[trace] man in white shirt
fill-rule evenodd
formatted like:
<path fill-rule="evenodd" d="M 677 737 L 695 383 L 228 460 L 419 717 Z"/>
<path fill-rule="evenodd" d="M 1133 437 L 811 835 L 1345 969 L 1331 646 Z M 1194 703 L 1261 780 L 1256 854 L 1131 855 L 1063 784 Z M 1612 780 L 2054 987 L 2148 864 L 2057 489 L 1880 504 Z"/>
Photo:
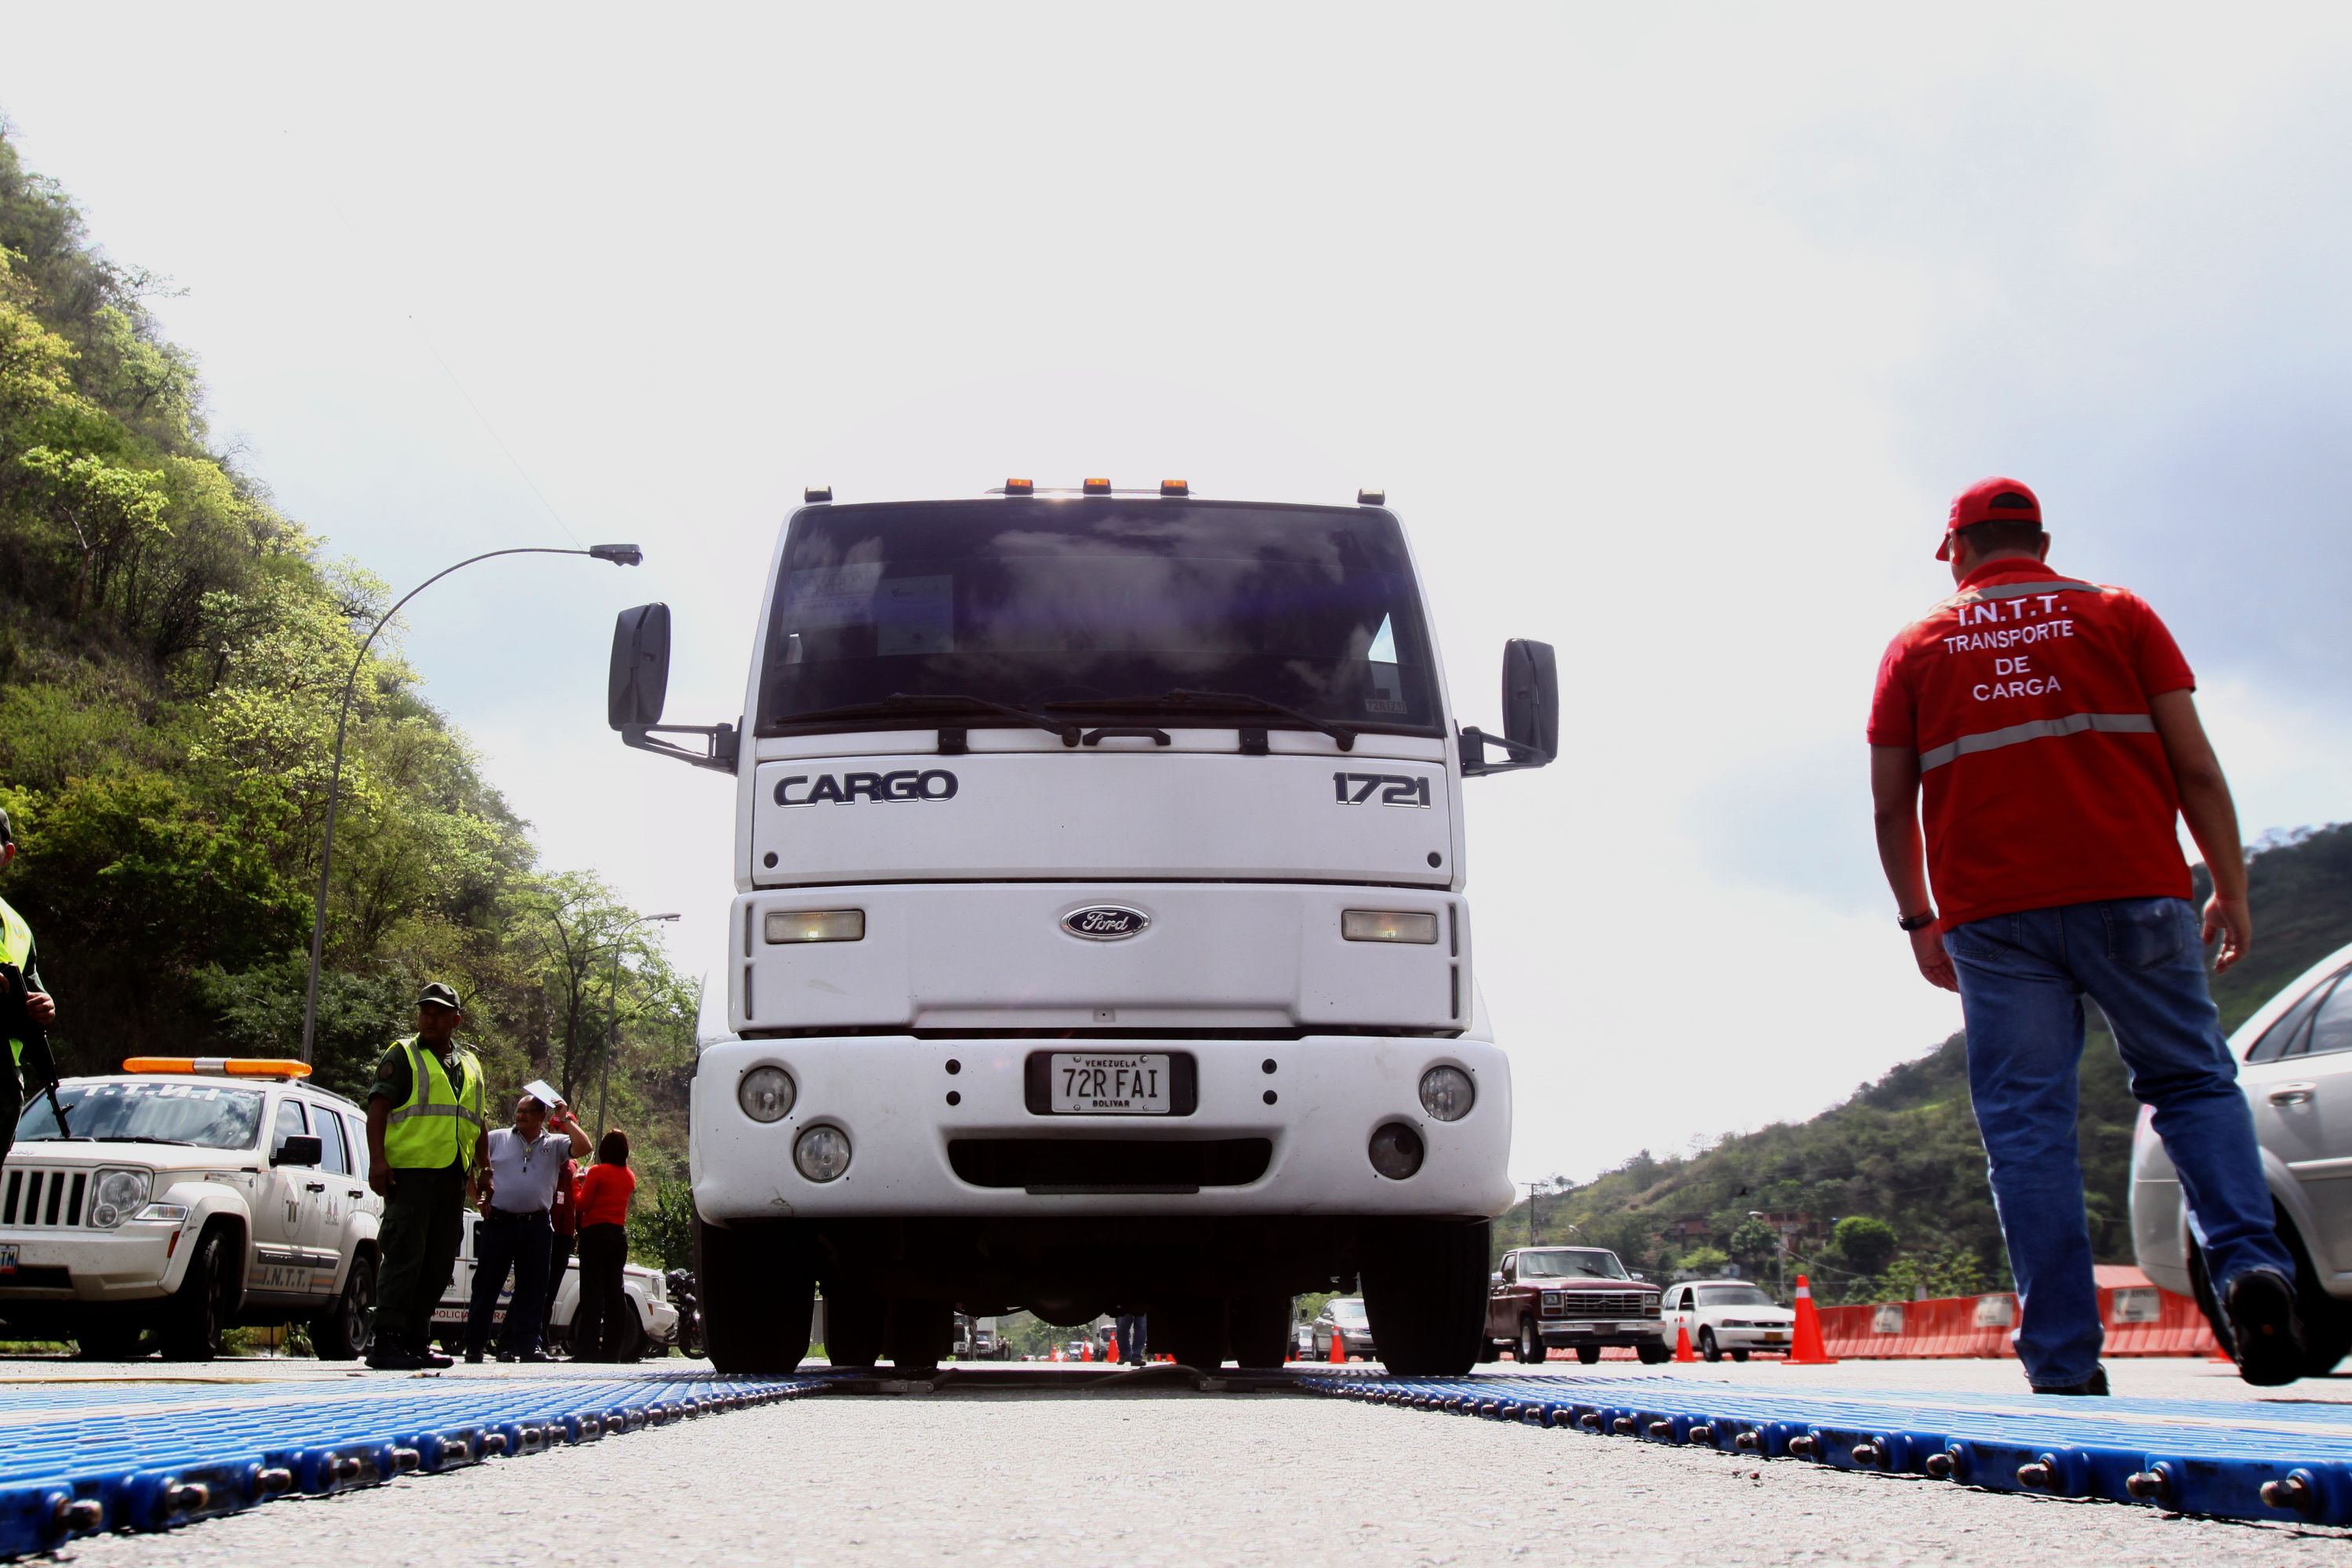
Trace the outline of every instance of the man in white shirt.
<path fill-rule="evenodd" d="M 481 1212 L 476 1229 L 474 1281 L 467 1319 L 466 1361 L 482 1363 L 498 1303 L 511 1269 L 516 1283 L 499 1339 L 499 1360 L 541 1362 L 542 1313 L 552 1294 L 546 1287 L 552 1238 L 550 1212 L 559 1177 L 568 1160 L 587 1152 L 591 1142 L 566 1106 L 559 1101 L 551 1112 L 539 1099 L 526 1094 L 517 1103 L 512 1128 L 492 1130 L 487 1134 L 488 1159 L 478 1175 L 478 1198 Z"/>

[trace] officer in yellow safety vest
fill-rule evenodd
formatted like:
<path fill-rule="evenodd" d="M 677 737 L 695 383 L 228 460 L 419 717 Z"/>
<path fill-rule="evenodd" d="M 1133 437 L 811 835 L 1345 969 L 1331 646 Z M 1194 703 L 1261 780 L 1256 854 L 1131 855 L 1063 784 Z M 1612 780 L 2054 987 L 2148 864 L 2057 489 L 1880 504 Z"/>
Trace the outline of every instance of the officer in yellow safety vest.
<path fill-rule="evenodd" d="M 452 1364 L 427 1348 L 433 1313 L 449 1284 L 461 1243 L 470 1176 L 488 1170 L 486 1100 L 483 1071 L 473 1053 L 456 1043 L 455 1032 L 465 1018 L 455 991 L 445 984 L 425 984 L 417 1000 L 416 1034 L 394 1043 L 380 1060 L 368 1102 L 367 1128 L 371 1186 L 387 1201 L 380 1238 L 382 1256 L 370 1365 L 383 1370 L 412 1370 Z"/>
<path fill-rule="evenodd" d="M 30 1043 L 14 1027 L 8 1027 L 9 1069 L 0 1076 L 0 1161 L 4 1161 L 12 1143 L 26 1096 L 55 1079 L 55 1066 L 47 1055 L 45 1032 L 55 1017 L 55 1005 L 38 973 L 37 950 L 31 928 L 11 906 L 0 900 L 0 1000 L 14 1023 L 35 1026 L 23 1033 L 33 1035 Z M 8 816 L 0 810 L 0 871 L 11 865 L 18 852 Z M 22 1017 L 16 1016 L 16 986 L 21 983 L 25 989 Z"/>

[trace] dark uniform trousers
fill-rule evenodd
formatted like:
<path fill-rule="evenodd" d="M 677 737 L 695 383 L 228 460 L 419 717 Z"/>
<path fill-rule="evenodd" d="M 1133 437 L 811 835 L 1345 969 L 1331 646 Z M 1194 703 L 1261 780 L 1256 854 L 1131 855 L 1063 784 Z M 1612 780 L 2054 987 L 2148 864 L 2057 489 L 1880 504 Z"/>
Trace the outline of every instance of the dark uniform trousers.
<path fill-rule="evenodd" d="M 394 1190 L 388 1198 L 380 1237 L 382 1258 L 374 1332 L 380 1342 L 421 1351 L 429 1340 L 433 1315 L 452 1279 L 462 1239 L 467 1184 L 465 1168 L 456 1163 L 441 1169 L 394 1168 Z"/>

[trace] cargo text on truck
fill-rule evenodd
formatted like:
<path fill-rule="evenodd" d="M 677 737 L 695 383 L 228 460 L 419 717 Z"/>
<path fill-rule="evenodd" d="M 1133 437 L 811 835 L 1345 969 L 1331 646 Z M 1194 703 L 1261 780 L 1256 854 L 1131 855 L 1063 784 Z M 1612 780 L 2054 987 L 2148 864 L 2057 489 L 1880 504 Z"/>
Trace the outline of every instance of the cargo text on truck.
<path fill-rule="evenodd" d="M 691 1173 L 701 1287 L 712 1359 L 727 1372 L 789 1370 L 808 1352 L 811 1291 L 823 1289 L 831 1360 L 926 1369 L 950 1350 L 955 1316 L 1025 1309 L 1059 1326 L 1147 1311 L 1155 1347 L 1197 1367 L 1283 1360 L 1293 1294 L 1360 1283 L 1382 1355 L 1400 1372 L 1463 1373 L 1482 1347 L 1490 1220 L 1509 1205 L 1510 1079 L 1475 986 L 1460 817 L 1464 777 L 1546 764 L 1557 750 L 1557 682 L 1549 645 L 1506 645 L 1503 736 L 1455 726 L 1410 550 L 1378 491 L 1348 508 L 1197 499 L 1181 480 L 1132 492 L 1093 479 L 1060 493 L 1016 479 L 980 499 L 848 506 L 814 489 L 779 537 L 740 726 L 663 724 L 671 618 L 660 604 L 623 613 L 613 647 L 609 717 L 626 742 L 734 774 L 737 835 L 727 965 L 732 1038 L 703 1049 L 691 1092 Z"/>

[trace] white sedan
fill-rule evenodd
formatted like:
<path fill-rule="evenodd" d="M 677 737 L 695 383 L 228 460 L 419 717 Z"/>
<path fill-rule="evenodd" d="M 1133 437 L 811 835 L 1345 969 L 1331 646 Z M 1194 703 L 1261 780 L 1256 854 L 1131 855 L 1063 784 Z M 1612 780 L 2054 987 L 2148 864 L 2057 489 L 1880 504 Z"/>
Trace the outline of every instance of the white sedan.
<path fill-rule="evenodd" d="M 2298 1301 L 2308 1349 L 2305 1375 L 2324 1375 L 2352 1349 L 2352 946 L 2347 946 L 2304 973 L 2246 1020 L 2229 1042 L 2254 1121 L 2283 1240 L 2295 1258 L 2300 1276 Z M 2132 1156 L 2131 1215 L 2137 1262 L 2151 1279 L 2168 1289 L 2194 1296 L 2210 1321 L 2217 1316 L 2200 1254 L 2189 1231 L 2178 1176 L 2142 1108 Z"/>
<path fill-rule="evenodd" d="M 1680 1331 L 1687 1331 L 1694 1349 L 1708 1362 L 1717 1362 L 1727 1352 L 1736 1362 L 1745 1362 L 1755 1350 L 1786 1351 L 1790 1346 L 1794 1315 L 1757 1285 L 1742 1280 L 1689 1282 L 1668 1287 L 1661 1302 L 1661 1337 L 1669 1350 L 1676 1346 Z"/>

